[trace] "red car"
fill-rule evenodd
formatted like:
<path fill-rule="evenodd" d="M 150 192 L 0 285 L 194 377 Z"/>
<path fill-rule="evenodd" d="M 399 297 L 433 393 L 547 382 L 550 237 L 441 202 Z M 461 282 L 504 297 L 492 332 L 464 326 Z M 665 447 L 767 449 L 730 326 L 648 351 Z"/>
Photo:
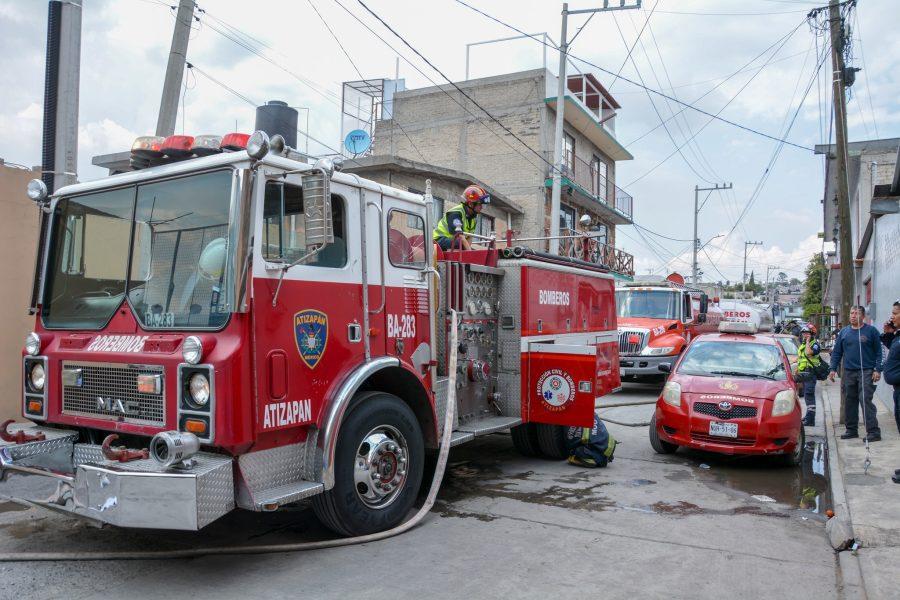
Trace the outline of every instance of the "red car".
<path fill-rule="evenodd" d="M 704 334 L 694 339 L 674 366 L 670 368 L 661 365 L 660 370 L 670 375 L 657 402 L 649 433 L 651 445 L 657 453 L 673 453 L 680 446 L 724 454 L 777 455 L 788 465 L 800 464 L 805 440 L 801 419 L 801 411 L 788 359 L 778 341 L 770 335 L 756 335 L 753 323 L 722 322 L 719 333 Z"/>

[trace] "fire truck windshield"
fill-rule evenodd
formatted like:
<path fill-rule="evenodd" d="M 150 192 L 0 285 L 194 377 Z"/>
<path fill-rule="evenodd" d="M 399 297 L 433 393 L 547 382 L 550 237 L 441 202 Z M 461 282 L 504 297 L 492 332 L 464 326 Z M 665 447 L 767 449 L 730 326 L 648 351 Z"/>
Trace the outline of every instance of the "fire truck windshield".
<path fill-rule="evenodd" d="M 616 292 L 617 317 L 631 317 L 665 319 L 678 319 L 678 308 L 679 294 L 669 291 L 627 290 L 620 290 Z"/>
<path fill-rule="evenodd" d="M 201 328 L 220 328 L 229 317 L 224 293 L 227 285 L 226 259 L 232 176 L 229 170 L 208 173 L 62 199 L 57 204 L 42 314 L 45 326 L 52 328 L 75 328 L 98 329 L 104 327 L 127 295 L 137 320 L 146 329 Z"/>

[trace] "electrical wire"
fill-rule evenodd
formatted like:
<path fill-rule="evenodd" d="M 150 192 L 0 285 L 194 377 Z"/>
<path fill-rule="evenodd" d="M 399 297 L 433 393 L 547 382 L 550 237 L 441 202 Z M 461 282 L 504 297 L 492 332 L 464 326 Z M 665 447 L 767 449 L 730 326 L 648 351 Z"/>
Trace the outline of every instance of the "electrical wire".
<path fill-rule="evenodd" d="M 815 152 L 812 148 L 777 137 L 719 116 L 699 107 L 677 99 L 656 89 L 646 88 L 650 93 L 663 97 L 707 116 L 745 131 L 789 146 L 808 151 Z M 453 0 L 456 2 L 492 20 L 501 25 L 550 48 L 556 48 L 535 35 L 529 34 L 520 29 L 493 16 L 480 9 L 469 4 L 463 0 Z M 574 55 L 569 55 L 570 57 L 609 75 L 616 76 L 612 71 L 595 63 Z M 627 83 L 644 89 L 646 86 L 620 75 L 618 77 Z"/>
<path fill-rule="evenodd" d="M 641 37 L 659 3 L 659 0 L 657 0 L 647 16 L 642 27 L 628 51 L 625 58 L 619 67 L 608 89 L 611 92 L 623 69 L 631 57 L 634 49 Z"/>

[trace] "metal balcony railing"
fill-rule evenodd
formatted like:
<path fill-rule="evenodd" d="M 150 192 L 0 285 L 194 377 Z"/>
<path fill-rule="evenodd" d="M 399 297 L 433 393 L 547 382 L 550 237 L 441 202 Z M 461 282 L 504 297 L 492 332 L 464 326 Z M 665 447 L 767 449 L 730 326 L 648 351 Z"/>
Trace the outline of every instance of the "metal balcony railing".
<path fill-rule="evenodd" d="M 564 160 L 563 175 L 597 200 L 602 203 L 619 211 L 630 219 L 633 213 L 633 197 L 622 189 L 615 185 L 592 164 L 575 155 L 575 158 L 568 157 Z M 552 163 L 553 153 L 546 153 L 548 161 Z"/>
<path fill-rule="evenodd" d="M 602 242 L 596 238 L 587 236 L 572 230 L 566 230 L 563 235 L 583 237 L 560 239 L 560 248 L 559 253 L 564 256 L 586 261 L 606 267 L 615 272 L 634 277 L 634 259 L 633 255 Z"/>

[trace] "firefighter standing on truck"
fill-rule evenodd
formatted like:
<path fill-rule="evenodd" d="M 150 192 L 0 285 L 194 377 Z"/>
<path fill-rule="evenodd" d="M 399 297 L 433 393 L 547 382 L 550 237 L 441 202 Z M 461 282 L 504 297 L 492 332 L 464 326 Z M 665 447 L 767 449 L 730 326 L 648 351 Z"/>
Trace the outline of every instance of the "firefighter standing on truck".
<path fill-rule="evenodd" d="M 463 202 L 448 210 L 436 225 L 433 235 L 433 241 L 439 245 L 442 250 L 446 251 L 452 248 L 461 248 L 465 250 L 471 250 L 471 245 L 466 236 L 475 232 L 477 224 L 477 217 L 480 213 L 484 204 L 490 203 L 490 196 L 482 187 L 474 184 L 467 187 L 462 194 Z M 454 240 L 458 235 L 458 241 Z"/>

